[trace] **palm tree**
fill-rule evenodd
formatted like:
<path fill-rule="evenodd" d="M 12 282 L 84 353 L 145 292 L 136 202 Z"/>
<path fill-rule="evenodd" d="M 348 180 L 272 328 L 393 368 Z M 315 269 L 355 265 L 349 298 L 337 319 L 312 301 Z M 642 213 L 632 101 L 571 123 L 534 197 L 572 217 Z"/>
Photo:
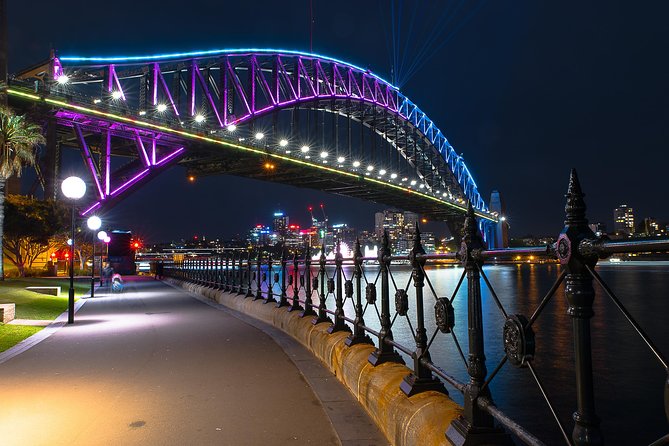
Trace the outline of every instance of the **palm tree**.
<path fill-rule="evenodd" d="M 13 175 L 20 176 L 23 166 L 35 164 L 35 147 L 46 142 L 42 134 L 40 126 L 30 122 L 23 116 L 14 114 L 10 109 L 0 106 L 0 280 L 4 280 L 4 265 L 2 251 L 5 191 L 6 181 Z"/>

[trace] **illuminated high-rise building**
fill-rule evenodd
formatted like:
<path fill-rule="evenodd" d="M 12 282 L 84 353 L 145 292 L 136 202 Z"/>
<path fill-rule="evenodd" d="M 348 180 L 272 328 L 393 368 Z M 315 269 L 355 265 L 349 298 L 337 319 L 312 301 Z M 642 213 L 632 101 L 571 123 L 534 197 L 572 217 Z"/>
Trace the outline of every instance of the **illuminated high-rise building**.
<path fill-rule="evenodd" d="M 285 235 L 286 232 L 289 226 L 289 217 L 282 212 L 275 212 L 273 220 L 273 231 L 278 234 Z"/>
<path fill-rule="evenodd" d="M 623 234 L 628 235 L 634 234 L 635 223 L 634 220 L 634 210 L 626 205 L 622 204 L 614 210 L 614 230 L 616 234 L 623 235 Z"/>

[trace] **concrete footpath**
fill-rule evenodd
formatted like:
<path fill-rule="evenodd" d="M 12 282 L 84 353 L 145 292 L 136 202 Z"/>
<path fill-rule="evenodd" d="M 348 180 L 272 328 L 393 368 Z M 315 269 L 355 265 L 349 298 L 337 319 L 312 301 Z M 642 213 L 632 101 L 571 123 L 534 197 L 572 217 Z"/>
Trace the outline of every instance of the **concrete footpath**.
<path fill-rule="evenodd" d="M 111 295 L 99 292 L 77 312 L 74 325 L 65 325 L 45 340 L 0 365 L 0 444 L 5 445 L 343 445 L 380 445 L 388 443 L 359 407 L 351 404 L 351 396 L 327 370 L 302 347 L 283 338 L 280 347 L 262 328 L 262 323 L 246 323 L 228 311 L 214 308 L 181 291 L 151 279 L 127 280 L 124 293 Z"/>

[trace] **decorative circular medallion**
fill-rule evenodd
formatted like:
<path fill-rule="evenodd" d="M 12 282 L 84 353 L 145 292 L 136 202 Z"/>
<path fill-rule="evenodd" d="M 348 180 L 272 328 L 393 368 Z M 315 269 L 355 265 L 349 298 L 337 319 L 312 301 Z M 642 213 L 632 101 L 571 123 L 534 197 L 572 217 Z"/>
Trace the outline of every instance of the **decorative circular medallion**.
<path fill-rule="evenodd" d="M 376 300 L 376 288 L 374 283 L 368 283 L 366 287 L 366 299 L 367 303 L 371 305 L 375 304 Z"/>
<path fill-rule="evenodd" d="M 353 284 L 352 280 L 346 280 L 344 286 L 345 297 L 348 298 L 352 298 L 353 294 Z"/>
<path fill-rule="evenodd" d="M 395 300 L 396 312 L 401 316 L 406 316 L 409 306 L 408 297 L 407 292 L 403 289 L 398 289 L 395 294 Z"/>
<path fill-rule="evenodd" d="M 531 327 L 527 327 L 528 319 L 522 315 L 509 315 L 505 323 L 503 329 L 503 334 L 504 350 L 509 361 L 513 365 L 517 367 L 526 367 L 528 362 L 533 359 L 535 351 L 535 336 Z"/>
<path fill-rule="evenodd" d="M 438 298 L 436 302 L 434 307 L 437 326 L 442 333 L 450 333 L 453 328 L 455 324 L 455 319 L 454 308 L 448 298 Z"/>

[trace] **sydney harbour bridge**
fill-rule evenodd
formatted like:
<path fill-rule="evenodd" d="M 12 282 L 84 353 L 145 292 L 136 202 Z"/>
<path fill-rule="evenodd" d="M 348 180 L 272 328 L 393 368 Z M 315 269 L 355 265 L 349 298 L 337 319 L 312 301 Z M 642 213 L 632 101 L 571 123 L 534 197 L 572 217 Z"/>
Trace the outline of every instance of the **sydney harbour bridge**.
<path fill-rule="evenodd" d="M 270 181 L 363 199 L 422 214 L 433 220 L 446 221 L 452 233 L 459 233 L 468 205 L 472 206 L 489 246 L 493 246 L 500 217 L 499 210 L 488 208 L 467 165 L 434 122 L 396 87 L 370 71 L 333 58 L 295 51 L 267 49 L 233 49 L 123 57 L 80 57 L 52 54 L 48 60 L 13 75 L 7 93 L 13 105 L 22 109 L 44 124 L 48 145 L 39 162 L 38 179 L 47 197 L 56 197 L 63 148 L 77 148 L 90 175 L 89 201 L 82 214 L 102 213 L 168 167 L 179 163 L 191 176 L 229 174 Z"/>

